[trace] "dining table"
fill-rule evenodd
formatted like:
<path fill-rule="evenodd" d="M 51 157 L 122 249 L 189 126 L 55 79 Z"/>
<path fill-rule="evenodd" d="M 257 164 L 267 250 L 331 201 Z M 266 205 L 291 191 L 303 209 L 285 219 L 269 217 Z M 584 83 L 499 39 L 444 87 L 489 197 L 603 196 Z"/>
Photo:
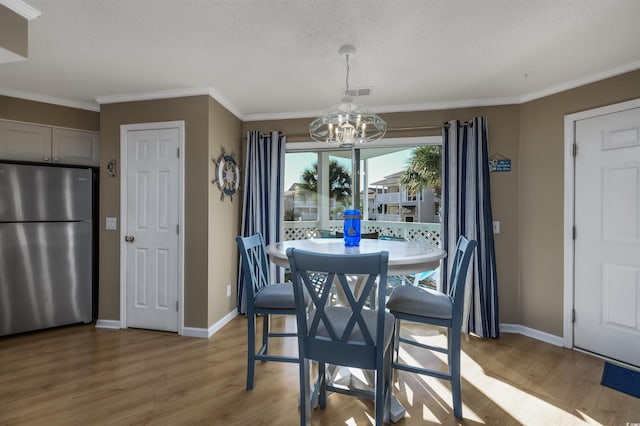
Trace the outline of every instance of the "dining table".
<path fill-rule="evenodd" d="M 311 252 L 336 255 L 361 254 L 387 251 L 389 255 L 388 266 L 388 275 L 410 275 L 434 269 L 440 266 L 440 261 L 447 255 L 444 250 L 421 241 L 408 241 L 373 239 L 362 239 L 358 246 L 346 246 L 344 240 L 340 238 L 312 238 L 271 243 L 265 248 L 272 263 L 287 269 L 289 264 L 286 252 L 290 247 Z M 339 382 L 354 389 L 371 390 L 373 381 L 369 371 L 355 372 L 345 369 L 339 369 L 334 371 L 332 382 Z M 392 394 L 390 420 L 395 423 L 405 417 L 406 409 Z"/>
<path fill-rule="evenodd" d="M 291 247 L 302 250 L 318 253 L 338 255 L 361 254 L 385 251 L 389 252 L 388 275 L 407 275 L 435 269 L 440 265 L 440 260 L 446 256 L 446 252 L 442 249 L 421 241 L 408 241 L 373 239 L 362 239 L 358 246 L 345 246 L 344 240 L 340 238 L 314 238 L 310 239 L 290 240 L 268 244 L 266 250 L 272 262 L 281 267 L 288 268 L 289 266 L 286 250 Z"/>

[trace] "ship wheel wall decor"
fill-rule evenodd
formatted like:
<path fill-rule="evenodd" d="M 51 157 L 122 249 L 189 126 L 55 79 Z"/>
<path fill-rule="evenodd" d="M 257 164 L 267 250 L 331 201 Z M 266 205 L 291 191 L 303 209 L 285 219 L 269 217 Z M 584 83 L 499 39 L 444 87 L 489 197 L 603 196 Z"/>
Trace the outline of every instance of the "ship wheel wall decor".
<path fill-rule="evenodd" d="M 233 196 L 239 188 L 240 182 L 240 170 L 234 158 L 233 154 L 229 155 L 225 153 L 223 148 L 222 155 L 217 159 L 212 160 L 216 167 L 216 179 L 211 183 L 217 183 L 221 191 L 220 201 L 223 201 L 225 196 L 229 196 L 232 202 L 233 200 Z"/>

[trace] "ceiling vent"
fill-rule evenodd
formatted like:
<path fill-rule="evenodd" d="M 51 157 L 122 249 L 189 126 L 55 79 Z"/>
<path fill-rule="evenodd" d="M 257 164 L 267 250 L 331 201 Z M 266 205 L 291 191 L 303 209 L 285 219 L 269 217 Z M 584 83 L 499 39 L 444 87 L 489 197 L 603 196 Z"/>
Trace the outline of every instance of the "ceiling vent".
<path fill-rule="evenodd" d="M 362 88 L 357 88 L 344 91 L 344 95 L 347 96 L 354 97 L 367 96 L 371 95 L 371 91 L 372 92 L 371 88 L 365 87 L 360 87 Z"/>

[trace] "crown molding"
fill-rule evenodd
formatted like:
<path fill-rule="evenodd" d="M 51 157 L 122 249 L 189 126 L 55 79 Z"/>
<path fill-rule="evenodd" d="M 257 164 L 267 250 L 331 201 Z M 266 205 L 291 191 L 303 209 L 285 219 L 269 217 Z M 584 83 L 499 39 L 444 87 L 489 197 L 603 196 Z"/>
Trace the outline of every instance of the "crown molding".
<path fill-rule="evenodd" d="M 640 60 L 607 71 L 547 88 L 540 91 L 515 97 L 510 97 L 462 100 L 449 102 L 438 102 L 417 104 L 395 105 L 371 107 L 370 110 L 378 114 L 464 108 L 494 106 L 516 104 L 521 104 L 626 73 L 640 69 Z M 295 119 L 315 117 L 323 114 L 324 110 L 255 114 L 242 114 L 213 87 L 202 87 L 200 88 L 193 88 L 130 94 L 103 96 L 95 97 L 96 103 L 101 104 L 141 101 L 148 100 L 207 95 L 214 99 L 235 116 L 242 121 L 261 121 Z M 0 87 L 0 95 L 8 96 L 99 112 L 101 107 L 93 103 L 76 101 L 19 91 L 5 90 Z M 1 5 L 12 0 L 0 0 Z"/>
<path fill-rule="evenodd" d="M 82 102 L 44 95 L 36 94 L 28 92 L 11 90 L 4 89 L 0 87 L 0 95 L 12 97 L 27 100 L 63 106 L 98 112 L 100 111 L 99 105 L 88 102 Z"/>
<path fill-rule="evenodd" d="M 0 0 L 0 5 L 3 5 L 14 12 L 18 14 L 24 18 L 30 21 L 38 18 L 41 14 L 41 12 L 29 5 L 20 0 Z"/>
<path fill-rule="evenodd" d="M 238 110 L 218 92 L 213 87 L 202 87 L 200 88 L 194 88 L 180 89 L 138 93 L 114 95 L 102 96 L 95 97 L 95 99 L 100 105 L 105 104 L 142 101 L 185 97 L 207 95 L 214 99 L 238 118 L 242 120 L 242 116 Z"/>
<path fill-rule="evenodd" d="M 519 97 L 506 97 L 502 98 L 477 99 L 443 102 L 384 106 L 366 107 L 369 111 L 379 114 L 402 112 L 406 112 L 438 110 L 490 106 L 517 104 L 521 103 Z M 248 114 L 242 117 L 244 121 L 250 121 L 275 120 L 313 117 L 322 115 L 325 111 L 312 111 L 283 113 L 267 114 Z"/>
<path fill-rule="evenodd" d="M 95 97 L 95 99 L 100 105 L 105 104 L 131 102 L 175 98 L 205 95 L 209 95 L 209 87 L 204 87 L 201 88 L 174 89 L 150 92 L 146 92 L 100 96 Z"/>
<path fill-rule="evenodd" d="M 581 78 L 550 87 L 530 94 L 522 95 L 518 103 L 524 103 L 572 89 L 619 75 L 640 69 L 640 61 L 636 61 L 631 63 L 614 68 L 606 71 Z"/>

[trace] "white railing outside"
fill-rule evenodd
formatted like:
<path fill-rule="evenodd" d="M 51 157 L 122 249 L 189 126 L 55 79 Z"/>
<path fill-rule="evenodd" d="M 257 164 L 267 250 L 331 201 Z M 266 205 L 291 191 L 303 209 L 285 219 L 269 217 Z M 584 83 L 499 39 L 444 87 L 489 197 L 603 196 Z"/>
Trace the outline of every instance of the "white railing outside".
<path fill-rule="evenodd" d="M 292 202 L 294 208 L 317 208 L 317 201 L 315 200 L 293 200 L 293 204 Z"/>
<path fill-rule="evenodd" d="M 376 221 L 383 221 L 388 222 L 386 221 L 396 222 L 401 220 L 401 216 L 398 214 L 376 214 Z"/>
<path fill-rule="evenodd" d="M 423 241 L 431 245 L 441 247 L 441 223 L 417 223 L 390 221 L 362 221 L 362 227 L 361 232 L 365 233 L 376 232 L 381 236 L 386 236 L 403 238 L 410 241 Z M 344 223 L 340 220 L 331 220 L 328 229 L 319 229 L 318 225 L 318 221 L 284 221 L 284 240 L 316 238 L 321 238 L 327 234 L 335 234 L 335 231 L 342 231 Z"/>
<path fill-rule="evenodd" d="M 376 194 L 375 198 L 375 202 L 379 204 L 398 203 L 401 201 L 401 193 L 397 192 L 393 193 L 382 193 Z"/>

